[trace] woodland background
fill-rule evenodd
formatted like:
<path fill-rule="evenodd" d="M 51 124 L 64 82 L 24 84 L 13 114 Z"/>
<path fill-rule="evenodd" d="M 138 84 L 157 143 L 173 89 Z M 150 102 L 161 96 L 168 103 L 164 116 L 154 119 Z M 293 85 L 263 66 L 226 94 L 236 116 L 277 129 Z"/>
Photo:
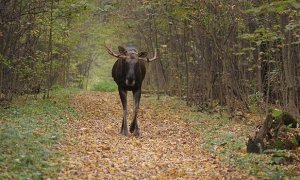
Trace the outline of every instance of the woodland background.
<path fill-rule="evenodd" d="M 142 50 L 152 52 L 158 47 L 160 59 L 155 63 L 148 65 L 148 75 L 144 83 L 145 89 L 182 97 L 191 105 L 196 105 L 202 109 L 213 108 L 217 106 L 227 106 L 229 111 L 234 112 L 238 110 L 249 110 L 254 106 L 266 110 L 269 104 L 281 107 L 294 115 L 298 116 L 300 107 L 300 59 L 299 55 L 300 39 L 299 11 L 300 3 L 295 0 L 284 0 L 280 1 L 234 0 L 223 1 L 213 0 L 155 0 L 151 1 L 123 0 L 84 1 L 56 0 L 47 1 L 43 0 L 5 0 L 0 3 L 0 80 L 1 101 L 9 101 L 15 96 L 43 91 L 49 97 L 49 90 L 56 86 L 77 86 L 82 88 L 97 87 L 97 83 L 107 86 L 112 86 L 109 70 L 114 60 L 108 58 L 103 47 L 104 43 L 112 44 L 116 50 L 118 45 L 133 43 Z"/>
<path fill-rule="evenodd" d="M 125 176 L 138 178 L 151 171 L 150 175 L 160 175 L 154 170 L 161 162 L 166 170 L 174 165 L 178 165 L 178 172 L 170 171 L 173 178 L 183 175 L 184 169 L 194 172 L 201 171 L 201 176 L 236 178 L 253 177 L 265 179 L 299 178 L 300 140 L 299 129 L 283 123 L 284 116 L 294 120 L 295 124 L 299 120 L 300 108 L 300 2 L 295 0 L 38 0 L 0 0 L 0 179 L 43 179 L 61 177 L 88 179 L 97 168 L 102 175 L 119 175 L 117 177 L 125 177 L 117 167 L 130 166 L 125 172 L 133 171 L 136 176 Z M 105 44 L 117 51 L 119 45 L 134 44 L 141 51 L 148 51 L 151 58 L 156 47 L 159 59 L 151 63 L 147 63 L 147 73 L 143 86 L 143 95 L 139 117 L 141 128 L 145 128 L 146 137 L 141 139 L 130 137 L 126 139 L 128 156 L 136 155 L 137 159 L 132 161 L 139 170 L 131 168 L 130 164 L 122 163 L 118 157 L 123 151 L 124 137 L 119 136 L 121 109 L 117 92 L 83 92 L 79 89 L 86 89 L 96 91 L 117 91 L 117 87 L 111 77 L 111 69 L 116 59 L 109 56 L 104 47 Z M 263 137 L 275 145 L 266 148 L 266 152 L 262 154 L 247 153 L 250 140 L 256 141 L 248 137 L 257 133 L 258 128 L 263 133 Z M 183 152 L 188 152 L 186 159 L 193 167 L 176 163 Z M 271 108 L 272 112 L 268 116 L 272 126 L 263 131 L 265 116 Z M 279 127 L 282 139 L 269 137 L 274 133 L 274 126 Z M 148 156 L 140 156 L 136 152 L 145 153 L 155 151 L 150 163 Z M 145 169 L 136 162 L 140 162 L 153 166 Z M 160 154 L 174 154 L 166 157 L 175 161 L 163 159 Z M 100 166 L 96 163 L 99 159 L 104 163 Z M 189 135 L 197 132 L 197 138 Z M 105 141 L 116 143 L 109 146 Z M 153 147 L 153 140 L 159 145 Z M 179 147 L 176 151 L 169 150 Z"/>

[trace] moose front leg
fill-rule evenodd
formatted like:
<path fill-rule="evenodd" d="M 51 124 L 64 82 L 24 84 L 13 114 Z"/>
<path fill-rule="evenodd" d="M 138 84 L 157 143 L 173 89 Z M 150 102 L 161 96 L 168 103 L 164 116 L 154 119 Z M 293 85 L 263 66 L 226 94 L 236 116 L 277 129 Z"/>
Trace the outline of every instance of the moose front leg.
<path fill-rule="evenodd" d="M 119 93 L 122 104 L 123 110 L 123 117 L 122 121 L 121 134 L 127 136 L 128 134 L 127 119 L 127 92 L 128 91 L 124 90 L 119 89 Z"/>
<path fill-rule="evenodd" d="M 134 103 L 133 116 L 133 120 L 130 126 L 130 131 L 132 134 L 133 132 L 136 137 L 138 137 L 140 135 L 137 121 L 137 115 L 139 107 L 139 104 L 141 96 L 141 90 L 139 89 L 140 90 L 133 91 Z"/>

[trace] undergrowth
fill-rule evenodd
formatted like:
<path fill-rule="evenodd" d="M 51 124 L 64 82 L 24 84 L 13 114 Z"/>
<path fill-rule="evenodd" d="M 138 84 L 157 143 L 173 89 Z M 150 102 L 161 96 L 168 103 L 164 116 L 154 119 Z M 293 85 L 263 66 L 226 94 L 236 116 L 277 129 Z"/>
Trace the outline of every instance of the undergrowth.
<path fill-rule="evenodd" d="M 269 154 L 252 154 L 246 152 L 246 144 L 248 140 L 248 135 L 255 133 L 255 124 L 247 123 L 242 121 L 238 122 L 233 120 L 230 120 L 225 117 L 223 117 L 219 114 L 209 114 L 196 112 L 184 118 L 191 122 L 192 122 L 196 131 L 201 132 L 201 134 L 205 139 L 202 145 L 205 149 L 211 152 L 220 156 L 224 163 L 230 164 L 234 167 L 241 169 L 258 178 L 269 179 L 280 179 L 283 177 L 287 178 L 291 178 L 300 177 L 300 175 L 295 164 L 283 163 L 277 164 L 275 156 L 276 156 L 276 153 L 283 153 L 287 155 L 297 152 L 287 151 L 274 150 L 274 152 Z"/>
<path fill-rule="evenodd" d="M 299 156 L 299 151 L 284 151 L 280 150 L 267 154 L 252 154 L 246 152 L 246 144 L 248 140 L 248 135 L 253 134 L 256 128 L 256 124 L 250 121 L 241 121 L 229 120 L 224 113 L 216 113 L 198 112 L 196 107 L 186 107 L 184 102 L 173 97 L 162 96 L 159 101 L 153 96 L 146 98 L 152 103 L 159 107 L 162 104 L 168 104 L 169 108 L 174 109 L 182 110 L 182 119 L 192 124 L 193 129 L 201 134 L 203 138 L 203 142 L 199 145 L 211 153 L 218 155 L 221 159 L 223 163 L 228 164 L 242 170 L 259 179 L 280 179 L 285 178 L 290 179 L 300 179 L 300 174 L 296 159 L 293 163 L 278 163 L 278 154 L 283 154 L 286 156 Z"/>
<path fill-rule="evenodd" d="M 47 177 L 53 177 L 59 170 L 62 164 L 60 158 L 62 155 L 59 149 L 59 145 L 64 133 L 64 127 L 69 117 L 78 115 L 76 111 L 68 105 L 68 99 L 72 93 L 77 91 L 73 89 L 58 89 L 51 93 L 51 98 L 49 99 L 43 100 L 40 95 L 37 100 L 30 98 L 26 100 L 23 98 L 16 99 L 8 109 L 0 109 L 0 179 L 43 179 Z"/>

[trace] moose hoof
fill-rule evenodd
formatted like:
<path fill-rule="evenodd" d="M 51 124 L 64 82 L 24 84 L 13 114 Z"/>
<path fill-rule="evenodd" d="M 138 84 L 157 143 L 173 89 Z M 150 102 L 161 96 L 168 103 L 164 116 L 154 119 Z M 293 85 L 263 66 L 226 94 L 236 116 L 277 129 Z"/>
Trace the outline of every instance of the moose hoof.
<path fill-rule="evenodd" d="M 121 132 L 122 135 L 127 136 L 128 136 L 128 130 L 126 129 L 127 130 L 122 129 Z"/>
<path fill-rule="evenodd" d="M 130 128 L 130 133 L 133 133 L 135 130 L 135 124 L 131 123 Z"/>
<path fill-rule="evenodd" d="M 139 129 L 138 128 L 134 130 L 134 135 L 135 137 L 139 137 L 140 135 Z"/>

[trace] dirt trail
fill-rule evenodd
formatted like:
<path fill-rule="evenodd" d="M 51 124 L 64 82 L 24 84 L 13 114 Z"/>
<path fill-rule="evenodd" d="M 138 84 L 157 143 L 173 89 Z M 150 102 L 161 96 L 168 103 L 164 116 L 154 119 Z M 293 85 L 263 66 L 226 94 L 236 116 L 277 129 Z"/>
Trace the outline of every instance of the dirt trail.
<path fill-rule="evenodd" d="M 192 130 L 191 126 L 186 122 L 181 119 L 182 114 L 188 111 L 183 105 L 176 107 L 167 100 L 160 100 L 156 105 L 145 97 L 141 98 L 141 106 L 138 117 L 141 134 L 141 138 L 136 138 L 132 135 L 125 137 L 120 134 L 121 120 L 122 112 L 119 98 L 117 93 L 84 92 L 73 98 L 73 105 L 85 115 L 79 120 L 70 120 L 68 127 L 68 133 L 63 147 L 68 159 L 66 166 L 59 176 L 64 179 L 172 179 L 176 178 L 189 179 L 225 179 L 249 178 L 247 175 L 240 172 L 234 168 L 220 163 L 218 158 L 201 149 L 201 135 Z M 132 99 L 130 93 L 127 99 Z M 129 117 L 128 125 L 131 121 L 131 117 Z M 129 114 L 133 111 L 129 110 Z"/>

